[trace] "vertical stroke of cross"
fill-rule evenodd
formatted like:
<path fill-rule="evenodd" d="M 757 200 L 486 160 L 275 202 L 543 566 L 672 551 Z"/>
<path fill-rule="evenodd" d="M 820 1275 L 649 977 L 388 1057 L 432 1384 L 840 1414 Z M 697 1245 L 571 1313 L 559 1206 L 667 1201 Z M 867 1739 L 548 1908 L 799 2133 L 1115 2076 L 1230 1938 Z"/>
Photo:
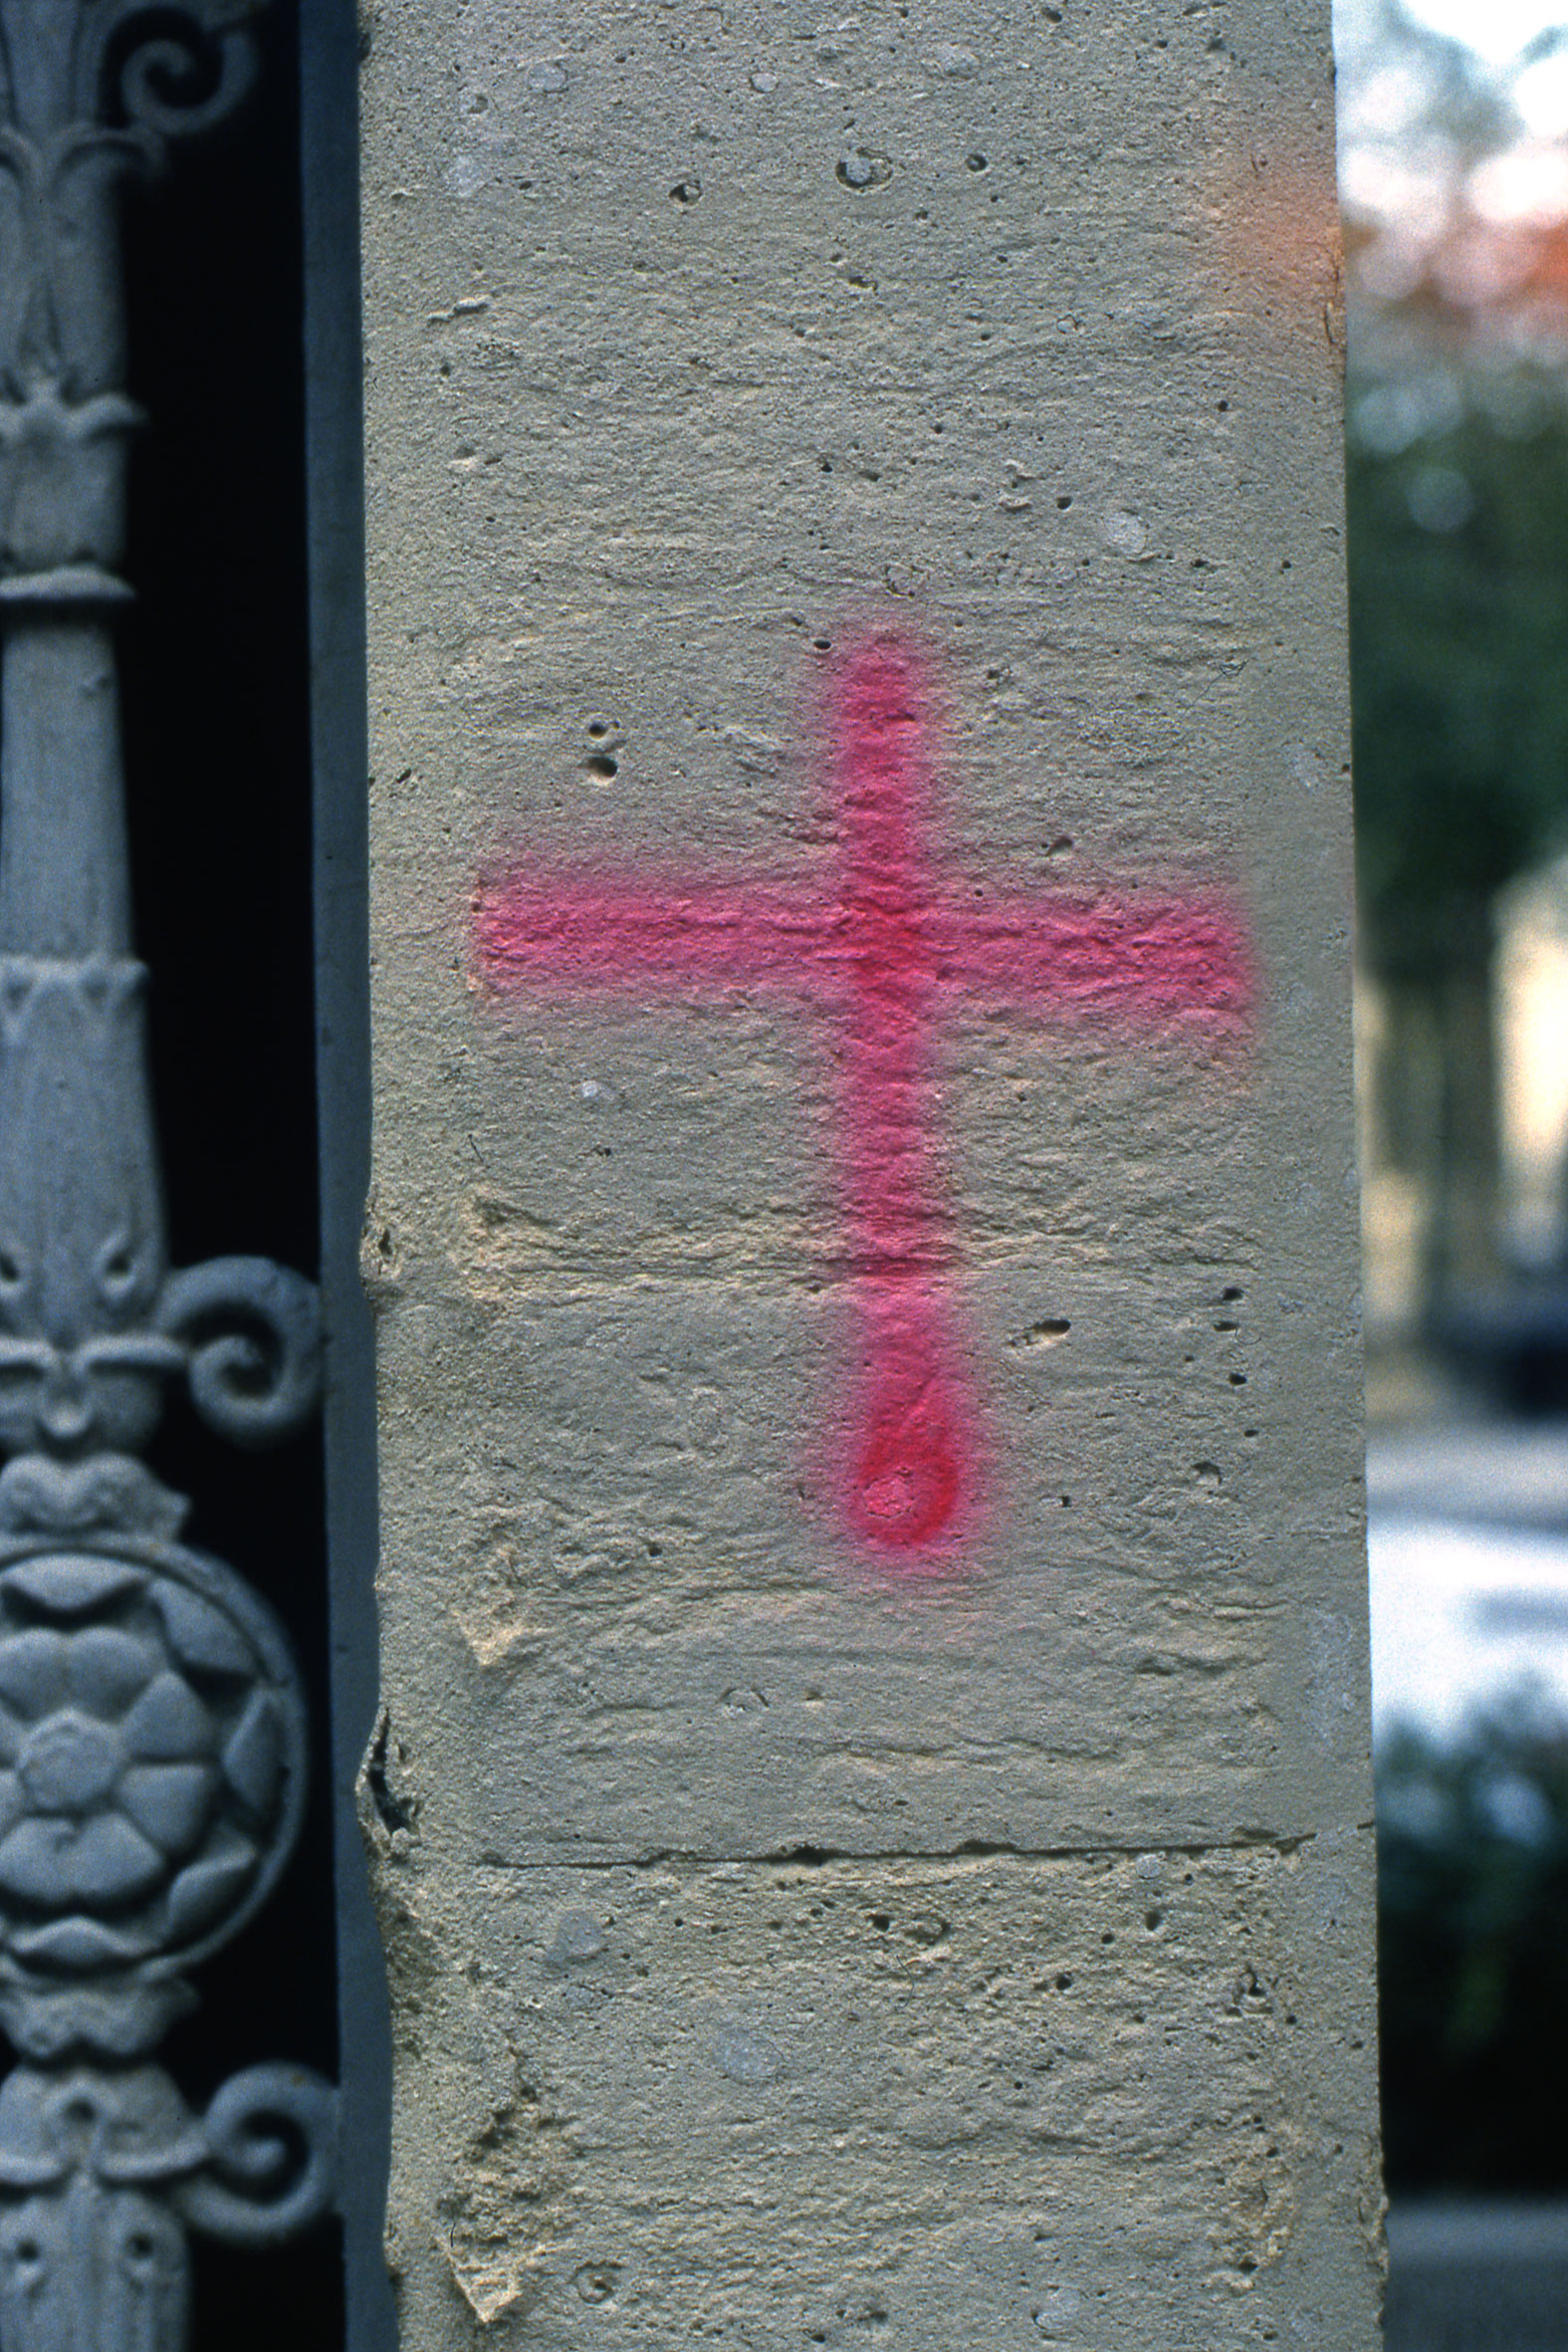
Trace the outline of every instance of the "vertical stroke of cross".
<path fill-rule="evenodd" d="M 481 883 L 475 898 L 474 961 L 492 991 L 641 1001 L 761 992 L 807 1002 L 831 1027 L 835 1049 L 834 1153 L 846 1243 L 838 1261 L 859 1317 L 858 1371 L 832 1449 L 839 1508 L 851 1536 L 910 1569 L 937 1566 L 961 1541 L 980 1498 L 980 1419 L 951 1324 L 948 1295 L 958 1259 L 940 1157 L 935 1050 L 945 1010 L 960 998 L 1020 1015 L 1107 1014 L 1160 1028 L 1199 1026 L 1212 1039 L 1246 1026 L 1253 988 L 1246 931 L 1227 902 L 1142 889 L 1074 897 L 1009 891 L 948 871 L 928 847 L 932 797 L 928 666 L 915 650 L 881 640 L 858 648 L 839 671 L 829 704 L 837 854 L 827 875 L 775 881 L 696 873 L 650 880 L 526 863 Z"/>

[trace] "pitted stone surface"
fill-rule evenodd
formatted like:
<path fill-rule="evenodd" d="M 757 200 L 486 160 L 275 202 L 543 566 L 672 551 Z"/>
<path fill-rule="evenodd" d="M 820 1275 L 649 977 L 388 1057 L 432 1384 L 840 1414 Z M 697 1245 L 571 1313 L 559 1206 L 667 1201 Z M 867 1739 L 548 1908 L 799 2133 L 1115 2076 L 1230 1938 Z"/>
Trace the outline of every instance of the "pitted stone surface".
<path fill-rule="evenodd" d="M 410 2345 L 668 2342 L 1217 2346 L 1289 2340 L 1365 2352 L 1373 2333 L 1368 1771 L 1348 985 L 1350 893 L 1330 60 L 1325 11 L 866 6 L 855 11 L 383 0 L 365 17 L 364 145 L 377 1169 L 364 1246 L 380 1361 L 384 1723 L 364 1774 L 402 2040 L 393 2235 Z M 636 990 L 545 954 L 552 874 L 624 894 L 816 885 L 843 847 L 846 802 L 825 711 L 857 645 L 886 643 L 934 683 L 926 712 L 943 890 L 1125 905 L 1154 892 L 1235 908 L 1256 970 L 1244 1038 L 1010 1016 L 996 990 L 943 1005 L 923 1081 L 940 1135 L 944 1290 L 974 1404 L 977 1511 L 941 1573 L 895 1573 L 846 1539 L 832 1469 L 862 1282 L 843 1170 L 843 1022 L 745 973 Z M 533 872 L 526 984 L 501 988 L 476 944 L 475 893 Z M 924 919 L 907 863 L 881 913 Z"/>
<path fill-rule="evenodd" d="M 486 1834 L 510 1857 L 788 1843 L 944 1848 L 971 1835 L 1031 1844 L 1299 1830 L 1360 1804 L 1360 1525 L 1347 1060 L 1348 820 L 1345 756 L 1327 32 L 1264 12 L 1214 51 L 1207 17 L 1151 33 L 1052 15 L 869 13 L 830 38 L 759 4 L 700 20 L 630 9 L 413 11 L 378 9 L 365 73 L 380 1240 L 368 1255 L 386 1389 L 385 1599 L 398 1711 L 450 1726 L 453 1782 L 478 1759 Z M 950 1291 L 983 1403 L 987 1512 L 958 1578 L 903 1596 L 846 1566 L 817 1462 L 853 1335 L 827 1133 L 832 1059 L 808 1013 L 759 997 L 489 1001 L 474 977 L 468 905 L 494 861 L 525 853 L 610 871 L 794 872 L 826 838 L 816 698 L 846 629 L 921 637 L 940 677 L 944 836 L 959 867 L 1035 892 L 1182 883 L 1235 891 L 1259 965 L 1254 1043 L 1237 1058 L 1178 1031 L 1127 1041 L 971 1010 L 943 1036 L 939 1087 L 955 1262 Z M 846 113 L 895 165 L 887 185 L 848 191 L 835 174 Z M 724 1694 L 760 1686 L 770 1713 L 741 1723 Z M 699 154 L 700 201 L 671 200 Z"/>
<path fill-rule="evenodd" d="M 411 1854 L 385 1873 L 388 1914 L 439 1920 L 433 1982 L 396 1975 L 405 2062 L 423 2088 L 400 2136 L 392 2251 L 427 2341 L 469 2341 L 476 2320 L 503 2342 L 627 2347 L 737 2337 L 760 2346 L 971 2344 L 1021 2352 L 1044 2341 L 1116 2352 L 1201 2342 L 1206 2352 L 1277 2340 L 1340 2350 L 1345 2331 L 1347 2263 L 1362 2273 L 1355 2299 L 1366 2313 L 1378 2200 L 1367 1979 L 1344 1874 L 1364 1857 L 1305 1850 L 795 1863 L 480 1873 L 467 1922 Z"/>

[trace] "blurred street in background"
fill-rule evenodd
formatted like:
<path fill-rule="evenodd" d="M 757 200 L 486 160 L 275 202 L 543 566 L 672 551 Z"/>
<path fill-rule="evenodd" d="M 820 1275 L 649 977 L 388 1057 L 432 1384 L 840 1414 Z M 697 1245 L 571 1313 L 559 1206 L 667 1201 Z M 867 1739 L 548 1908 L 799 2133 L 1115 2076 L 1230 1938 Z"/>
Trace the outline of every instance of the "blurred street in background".
<path fill-rule="evenodd" d="M 1531 2352 L 1568 2346 L 1568 21 L 1516 0 L 1477 13 L 1451 0 L 1342 0 L 1336 19 L 1347 287 L 1347 490 L 1358 861 L 1358 1080 L 1363 1192 L 1384 2114 L 1391 2217 L 1390 2352 Z"/>

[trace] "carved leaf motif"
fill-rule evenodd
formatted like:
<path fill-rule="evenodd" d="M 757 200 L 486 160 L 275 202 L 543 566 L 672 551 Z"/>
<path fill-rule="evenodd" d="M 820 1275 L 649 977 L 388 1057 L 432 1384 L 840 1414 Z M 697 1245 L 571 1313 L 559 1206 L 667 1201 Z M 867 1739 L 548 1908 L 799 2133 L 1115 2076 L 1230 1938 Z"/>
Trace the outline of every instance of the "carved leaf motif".
<path fill-rule="evenodd" d="M 159 1669 L 158 1653 L 148 1644 L 112 1626 L 98 1625 L 69 1636 L 68 1679 L 73 1697 L 104 1716 L 117 1716 L 143 1691 Z"/>
<path fill-rule="evenodd" d="M 105 1812 L 67 1827 L 63 1859 L 67 1899 L 90 1906 L 120 1904 L 148 1892 L 158 1884 L 165 1866 L 162 1854 L 118 1812 Z"/>
<path fill-rule="evenodd" d="M 50 1615 L 68 1618 L 84 1614 L 139 1588 L 145 1581 L 145 1572 L 124 1562 L 82 1554 L 55 1554 L 24 1561 L 6 1572 L 3 1581 L 7 1590 L 16 1592 Z M 45 1473 L 53 1473 L 56 1466 L 46 1463 L 36 1466 Z M 8 1466 L 8 1472 L 23 1469 L 21 1462 Z"/>
<path fill-rule="evenodd" d="M 19 1959 L 33 1967 L 87 1972 L 121 1967 L 145 1957 L 150 1941 L 144 1934 L 116 1930 L 79 1913 L 16 1933 L 11 1947 Z"/>
<path fill-rule="evenodd" d="M 209 1767 L 197 1764 L 132 1765 L 119 1785 L 118 1802 L 133 1823 L 172 1857 L 186 1853 L 195 1843 L 208 1815 L 215 1779 Z"/>
<path fill-rule="evenodd" d="M 279 1710 L 271 1694 L 256 1693 L 224 1752 L 223 1763 L 229 1781 L 254 1816 L 265 1817 L 270 1811 L 275 1798 L 282 1757 L 283 1734 Z"/>
<path fill-rule="evenodd" d="M 170 1891 L 168 1911 L 172 1935 L 182 1940 L 230 1907 L 247 1885 L 256 1865 L 256 1852 L 236 1836 L 228 1850 L 190 1865 L 177 1876 Z"/>
<path fill-rule="evenodd" d="M 66 1637 L 53 1629 L 33 1628 L 0 1640 L 0 1695 L 24 1718 L 34 1721 L 62 1702 L 66 1694 L 68 1678 Z"/>
<path fill-rule="evenodd" d="M 167 1867 L 160 1852 L 117 1812 L 105 1812 L 79 1822 L 54 1814 L 26 1818 L 0 1842 L 0 1888 L 27 1902 L 57 1911 L 77 1902 L 92 1906 L 128 1902 L 152 1890 Z"/>
<path fill-rule="evenodd" d="M 143 2193 L 122 2192 L 108 2201 L 103 2213 L 103 2240 L 100 2252 L 100 2342 L 109 2345 L 173 2345 L 184 2341 L 188 2292 L 188 2256 L 178 2225 L 166 2210 Z"/>
<path fill-rule="evenodd" d="M 139 1699 L 124 1723 L 128 1750 L 141 1761 L 184 1761 L 209 1751 L 213 1742 L 213 1725 L 206 1709 L 179 1674 L 165 1669 Z"/>
<path fill-rule="evenodd" d="M 232 1622 L 215 1608 L 180 1585 L 164 1584 L 155 1589 L 154 1598 L 173 1650 L 185 1666 L 212 1673 L 249 1676 L 254 1668 L 254 1657 Z"/>

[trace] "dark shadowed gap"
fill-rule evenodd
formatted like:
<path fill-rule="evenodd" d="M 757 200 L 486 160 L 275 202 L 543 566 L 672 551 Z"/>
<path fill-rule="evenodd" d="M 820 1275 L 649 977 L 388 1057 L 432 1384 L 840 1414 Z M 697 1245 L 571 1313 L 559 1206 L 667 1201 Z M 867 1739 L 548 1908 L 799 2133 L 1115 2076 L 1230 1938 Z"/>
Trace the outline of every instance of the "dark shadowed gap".
<path fill-rule="evenodd" d="M 174 1264 L 227 1253 L 265 1254 L 324 1280 L 331 1360 L 327 1421 L 280 1449 L 248 1458 L 207 1435 L 177 1394 L 150 1460 L 162 1479 L 194 1501 L 189 1537 L 225 1558 L 273 1604 L 294 1639 L 311 1702 L 314 1790 L 299 1850 L 271 1905 L 200 1974 L 201 2009 L 168 2038 L 170 2070 L 198 2104 L 233 2069 L 266 2058 L 298 2059 L 347 2081 L 347 2253 L 354 2352 L 391 2342 L 379 2246 L 385 2125 L 384 1990 L 350 1812 L 351 1778 L 374 1693 L 373 1429 L 363 1311 L 350 1269 L 364 1154 L 362 625 L 359 609 L 355 158 L 352 23 L 346 7 L 276 0 L 256 24 L 262 67 L 252 96 L 219 132 L 180 148 L 168 177 L 132 195 L 125 234 L 131 390 L 150 418 L 132 461 L 129 574 L 138 597 L 122 633 L 125 752 L 138 953 L 150 964 L 152 1062 Z M 336 2352 L 345 2330 L 343 2233 L 336 2222 L 270 2254 L 195 2245 L 194 2352 Z M 318 1031 L 330 1121 L 318 1132 Z M 328 1521 L 340 1592 L 329 1605 Z M 339 2010 L 339 1940 L 348 1997 Z M 355 2020 L 340 2050 L 339 2013 Z"/>

